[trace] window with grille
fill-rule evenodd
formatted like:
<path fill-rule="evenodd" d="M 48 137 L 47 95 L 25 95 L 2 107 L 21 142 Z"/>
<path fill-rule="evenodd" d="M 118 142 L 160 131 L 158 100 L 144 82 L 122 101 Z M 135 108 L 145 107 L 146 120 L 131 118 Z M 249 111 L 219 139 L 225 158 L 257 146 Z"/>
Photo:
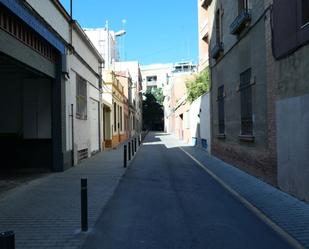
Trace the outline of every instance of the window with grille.
<path fill-rule="evenodd" d="M 114 104 L 114 108 L 113 106 L 114 111 L 113 109 L 114 113 L 114 130 L 116 133 L 117 129 L 117 106 L 115 101 Z"/>
<path fill-rule="evenodd" d="M 224 101 L 224 85 L 223 85 L 218 88 L 218 93 L 217 97 L 218 103 L 218 114 L 219 134 L 225 134 L 225 124 Z"/>
<path fill-rule="evenodd" d="M 309 0 L 302 0 L 301 4 L 302 18 L 302 26 L 305 25 L 307 25 L 309 22 Z"/>
<path fill-rule="evenodd" d="M 120 111 L 119 116 L 120 120 L 119 118 L 120 122 L 120 131 L 124 130 L 123 129 L 123 125 L 122 121 L 123 123 L 122 118 L 122 107 L 120 107 Z"/>
<path fill-rule="evenodd" d="M 240 84 L 239 91 L 240 89 L 241 107 L 241 135 L 247 135 L 252 136 L 253 134 L 253 127 L 252 106 L 252 86 L 250 82 L 251 76 L 251 68 L 240 74 Z"/>
<path fill-rule="evenodd" d="M 248 10 L 249 8 L 249 0 L 238 0 L 238 10 L 239 14 L 244 10 Z"/>
<path fill-rule="evenodd" d="M 76 116 L 78 119 L 82 119 L 86 120 L 87 118 L 87 81 L 78 75 L 76 75 Z"/>
<path fill-rule="evenodd" d="M 221 15 L 220 10 L 219 8 L 216 12 L 215 20 L 216 24 L 216 42 L 219 44 L 221 41 Z"/>

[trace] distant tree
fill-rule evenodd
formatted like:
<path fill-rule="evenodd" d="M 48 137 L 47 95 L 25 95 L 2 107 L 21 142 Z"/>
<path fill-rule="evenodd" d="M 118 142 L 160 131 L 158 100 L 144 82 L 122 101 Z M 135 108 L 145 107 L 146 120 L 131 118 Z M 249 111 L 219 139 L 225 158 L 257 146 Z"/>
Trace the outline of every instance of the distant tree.
<path fill-rule="evenodd" d="M 161 105 L 163 104 L 164 97 L 162 88 L 156 88 L 152 87 L 152 88 L 147 89 L 147 93 L 149 93 L 153 95 L 158 103 Z"/>
<path fill-rule="evenodd" d="M 191 79 L 186 82 L 187 94 L 187 100 L 190 102 L 192 102 L 199 97 L 209 91 L 210 78 L 209 73 L 209 69 L 208 67 L 199 73 L 192 79 Z"/>
<path fill-rule="evenodd" d="M 152 93 L 148 92 L 147 91 L 144 95 L 143 106 L 143 127 L 144 129 L 157 130 L 162 130 L 164 125 L 163 123 L 164 121 L 164 116 L 163 105 L 159 104 L 156 98 Z"/>

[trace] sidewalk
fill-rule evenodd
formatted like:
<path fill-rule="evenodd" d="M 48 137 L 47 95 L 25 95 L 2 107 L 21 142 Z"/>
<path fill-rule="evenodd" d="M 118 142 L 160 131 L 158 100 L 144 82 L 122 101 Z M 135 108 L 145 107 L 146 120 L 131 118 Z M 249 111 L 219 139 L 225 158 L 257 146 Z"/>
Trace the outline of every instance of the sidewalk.
<path fill-rule="evenodd" d="M 196 159 L 222 181 L 248 201 L 256 208 L 300 243 L 305 248 L 309 248 L 309 205 L 274 187 L 236 168 L 209 154 L 200 148 L 185 145 L 181 148 L 184 150 Z"/>
<path fill-rule="evenodd" d="M 93 157 L 82 162 L 77 166 L 70 169 L 64 172 L 51 174 L 47 176 L 32 181 L 19 187 L 10 190 L 0 197 L 0 231 L 14 230 L 15 234 L 16 249 L 28 249 L 32 248 L 49 249 L 74 249 L 79 248 L 86 237 L 88 233 L 80 233 L 80 178 L 88 178 L 88 219 L 89 233 L 93 227 L 102 210 L 117 186 L 120 179 L 126 170 L 123 167 L 123 146 L 119 145 L 116 149 L 100 153 Z"/>

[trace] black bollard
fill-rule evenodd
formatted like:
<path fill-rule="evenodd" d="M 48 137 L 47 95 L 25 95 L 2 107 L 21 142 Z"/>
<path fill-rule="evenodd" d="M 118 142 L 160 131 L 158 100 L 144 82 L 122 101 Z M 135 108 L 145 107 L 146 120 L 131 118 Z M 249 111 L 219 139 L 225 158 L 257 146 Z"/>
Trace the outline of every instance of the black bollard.
<path fill-rule="evenodd" d="M 88 208 L 87 191 L 87 180 L 86 178 L 82 178 L 81 181 L 81 231 L 85 232 L 86 231 L 88 230 Z"/>
<path fill-rule="evenodd" d="M 124 145 L 124 168 L 128 167 L 127 166 L 127 147 L 128 146 Z"/>
<path fill-rule="evenodd" d="M 3 249 L 15 249 L 15 235 L 13 231 L 9 231 L 5 232 L 1 232 L 0 235 L 0 248 Z"/>
<path fill-rule="evenodd" d="M 137 148 L 137 140 L 135 136 L 134 141 L 135 152 L 136 154 Z"/>
<path fill-rule="evenodd" d="M 128 159 L 130 162 L 131 158 L 131 144 L 129 140 L 128 145 Z"/>

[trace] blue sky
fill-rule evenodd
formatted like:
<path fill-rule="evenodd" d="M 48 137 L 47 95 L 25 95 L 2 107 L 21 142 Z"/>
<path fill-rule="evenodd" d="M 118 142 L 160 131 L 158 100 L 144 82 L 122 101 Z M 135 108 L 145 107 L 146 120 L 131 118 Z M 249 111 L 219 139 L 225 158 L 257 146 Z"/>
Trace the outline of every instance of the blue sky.
<path fill-rule="evenodd" d="M 138 60 L 142 65 L 154 63 L 162 63 L 177 62 L 185 60 L 191 60 L 197 63 L 198 55 L 198 38 L 197 15 L 197 0 L 160 0 L 152 1 L 130 0 L 109 1 L 95 0 L 73 0 L 73 16 L 80 24 L 83 27 L 91 28 L 96 27 L 103 27 L 108 19 L 110 29 L 117 31 L 123 28 L 122 19 L 126 20 L 124 27 L 127 33 L 120 42 L 120 45 L 124 44 L 124 52 L 121 52 L 122 59 L 129 60 Z M 69 4 L 70 0 L 60 0 L 69 13 Z"/>

